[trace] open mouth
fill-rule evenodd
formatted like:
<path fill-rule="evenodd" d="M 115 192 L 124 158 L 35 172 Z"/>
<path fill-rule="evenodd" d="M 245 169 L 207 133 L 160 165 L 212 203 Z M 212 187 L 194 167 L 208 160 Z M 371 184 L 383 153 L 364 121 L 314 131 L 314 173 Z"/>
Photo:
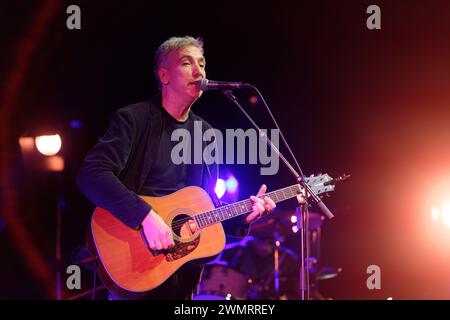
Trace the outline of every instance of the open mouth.
<path fill-rule="evenodd" d="M 200 88 L 198 82 L 190 82 L 188 85 L 189 87 L 194 88 L 200 90 Z"/>

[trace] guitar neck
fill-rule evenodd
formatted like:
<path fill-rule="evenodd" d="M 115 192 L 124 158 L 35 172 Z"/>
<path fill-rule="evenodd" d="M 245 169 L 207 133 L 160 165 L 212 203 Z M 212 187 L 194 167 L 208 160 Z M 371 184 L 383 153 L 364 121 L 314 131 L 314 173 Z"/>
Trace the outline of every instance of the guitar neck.
<path fill-rule="evenodd" d="M 197 224 L 200 228 L 204 228 L 219 222 L 227 220 L 253 211 L 252 206 L 252 202 L 249 198 L 238 202 L 220 207 L 213 210 L 195 215 L 194 217 Z M 297 184 L 271 192 L 262 195 L 260 198 L 267 196 L 269 197 L 276 203 L 290 199 L 296 197 L 300 192 L 300 188 L 298 184 Z"/>

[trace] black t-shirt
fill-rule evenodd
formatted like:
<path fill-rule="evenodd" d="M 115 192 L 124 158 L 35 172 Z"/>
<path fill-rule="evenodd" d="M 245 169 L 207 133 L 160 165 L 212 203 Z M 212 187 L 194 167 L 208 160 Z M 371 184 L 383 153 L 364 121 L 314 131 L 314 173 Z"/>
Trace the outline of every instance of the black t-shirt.
<path fill-rule="evenodd" d="M 190 164 L 181 163 L 176 165 L 171 158 L 172 149 L 181 141 L 171 141 L 171 137 L 174 130 L 179 129 L 183 129 L 188 131 L 190 135 L 193 146 L 194 128 L 194 122 L 191 110 L 186 121 L 179 121 L 173 118 L 163 107 L 161 113 L 162 123 L 162 130 L 158 150 L 152 166 L 144 184 L 142 193 L 149 196 L 163 196 L 168 195 L 182 188 L 187 186 L 188 177 L 190 169 Z M 193 160 L 192 155 L 192 146 L 189 151 L 191 154 L 191 160 Z"/>
<path fill-rule="evenodd" d="M 191 143 L 193 146 L 194 128 L 194 120 L 191 110 L 186 121 L 178 121 L 174 118 L 162 107 L 161 113 L 162 125 L 161 136 L 157 153 L 155 155 L 152 166 L 146 179 L 141 193 L 148 196 L 163 196 L 168 195 L 188 185 L 189 176 L 192 166 L 184 163 L 176 164 L 171 160 L 171 154 L 174 146 L 180 143 L 180 141 L 171 141 L 171 137 L 174 130 L 179 129 L 183 129 L 189 132 L 191 139 Z M 163 284 L 150 292 L 145 299 L 189 299 L 192 291 L 196 286 L 201 273 L 202 267 L 198 265 L 188 263 L 184 265 Z M 192 159 L 192 146 L 189 151 Z"/>

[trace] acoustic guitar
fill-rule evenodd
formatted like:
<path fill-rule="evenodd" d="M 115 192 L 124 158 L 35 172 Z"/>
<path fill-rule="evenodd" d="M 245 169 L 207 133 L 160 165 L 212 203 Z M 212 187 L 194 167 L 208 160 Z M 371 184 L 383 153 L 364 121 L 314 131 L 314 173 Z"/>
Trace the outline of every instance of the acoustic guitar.
<path fill-rule="evenodd" d="M 154 251 L 149 248 L 142 229 L 135 230 L 127 226 L 106 210 L 99 207 L 95 209 L 91 221 L 91 232 L 89 236 L 89 244 L 96 253 L 98 262 L 98 271 L 103 282 L 110 291 L 125 296 L 136 298 L 161 285 L 182 266 L 188 262 L 194 261 L 200 263 L 205 263 L 215 258 L 223 249 L 225 245 L 225 234 L 221 222 L 248 213 L 252 211 L 252 201 L 248 199 L 231 204 L 216 208 L 206 191 L 199 187 L 189 186 L 169 195 L 161 197 L 155 197 L 141 196 L 166 223 L 171 228 L 175 244 L 174 248 L 158 251 Z M 317 195 L 335 190 L 334 181 L 328 174 L 306 177 L 306 182 Z M 296 197 L 301 191 L 300 185 L 296 184 L 291 186 L 267 193 L 259 197 L 269 196 L 275 203 Z M 195 223 L 196 231 L 192 232 L 191 223 Z"/>

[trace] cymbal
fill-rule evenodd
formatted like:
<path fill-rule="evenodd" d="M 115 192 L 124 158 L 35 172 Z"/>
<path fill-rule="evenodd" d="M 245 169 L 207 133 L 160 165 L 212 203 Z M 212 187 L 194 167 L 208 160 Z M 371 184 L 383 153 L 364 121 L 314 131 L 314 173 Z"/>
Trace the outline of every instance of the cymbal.
<path fill-rule="evenodd" d="M 316 275 L 315 276 L 317 280 L 324 280 L 334 278 L 340 274 L 341 271 L 342 273 L 342 268 L 324 267 L 321 268 L 317 271 L 319 272 L 311 272 Z"/>

